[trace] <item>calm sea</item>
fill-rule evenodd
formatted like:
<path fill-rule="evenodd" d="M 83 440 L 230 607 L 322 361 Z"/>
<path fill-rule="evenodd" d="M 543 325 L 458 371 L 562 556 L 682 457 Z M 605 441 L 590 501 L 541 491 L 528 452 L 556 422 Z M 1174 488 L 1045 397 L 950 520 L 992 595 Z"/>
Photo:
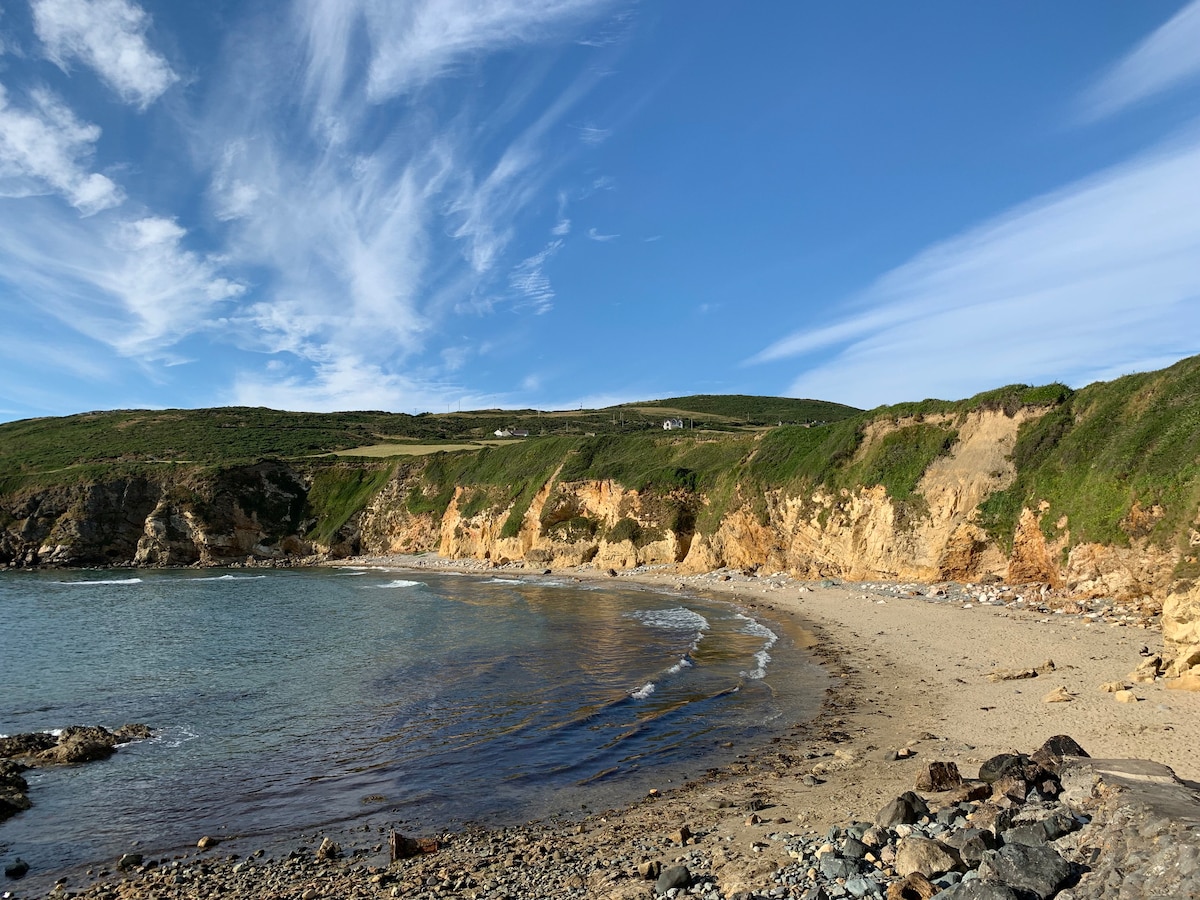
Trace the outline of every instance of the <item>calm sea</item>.
<path fill-rule="evenodd" d="M 148 723 L 158 736 L 126 747 L 104 763 L 27 772 L 33 809 L 0 824 L 0 863 L 25 858 L 39 882 L 53 872 L 114 859 L 135 844 L 148 855 L 194 845 L 199 836 L 240 837 L 243 851 L 283 837 L 371 823 L 421 834 L 469 822 L 503 824 L 629 802 L 650 787 L 678 784 L 816 714 L 826 677 L 784 628 L 711 598 L 531 579 L 338 569 L 334 570 L 8 573 L 0 576 L 0 734 L 54 729 L 73 724 Z"/>

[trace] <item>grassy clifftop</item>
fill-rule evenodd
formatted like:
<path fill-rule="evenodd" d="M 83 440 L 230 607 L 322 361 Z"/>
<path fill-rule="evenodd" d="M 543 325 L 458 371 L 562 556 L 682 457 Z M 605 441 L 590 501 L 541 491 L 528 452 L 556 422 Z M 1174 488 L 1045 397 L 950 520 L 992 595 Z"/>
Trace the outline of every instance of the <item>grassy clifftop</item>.
<path fill-rule="evenodd" d="M 1142 536 L 1161 546 L 1177 541 L 1190 542 L 1191 529 L 1200 514 L 1200 357 L 1191 357 L 1161 371 L 1131 375 L 1110 382 L 1094 384 L 1062 397 L 1048 414 L 1022 428 L 1013 456 L 1019 477 L 1009 489 L 991 495 L 981 508 L 982 519 L 1001 544 L 1010 539 L 1019 509 L 1045 504 L 1042 525 L 1048 537 L 1057 535 L 1057 524 L 1065 516 L 1072 544 L 1084 541 L 1120 545 Z"/>
<path fill-rule="evenodd" d="M 760 424 L 760 420 L 796 422 L 842 420 L 859 411 L 839 404 L 783 398 L 681 398 L 642 405 L 578 411 L 495 410 L 413 415 L 381 412 L 301 413 L 242 407 L 194 410 L 127 410 L 85 413 L 68 417 L 32 419 L 0 424 L 0 477 L 64 475 L 58 481 L 72 481 L 71 469 L 95 465 L 126 465 L 193 464 L 202 466 L 243 464 L 265 458 L 297 460 L 370 447 L 365 456 L 380 457 L 379 445 L 393 445 L 397 456 L 419 443 L 426 449 L 491 440 L 498 429 L 524 429 L 533 437 L 592 434 L 641 436 L 660 430 L 664 417 L 685 416 L 691 428 L 731 433 Z"/>

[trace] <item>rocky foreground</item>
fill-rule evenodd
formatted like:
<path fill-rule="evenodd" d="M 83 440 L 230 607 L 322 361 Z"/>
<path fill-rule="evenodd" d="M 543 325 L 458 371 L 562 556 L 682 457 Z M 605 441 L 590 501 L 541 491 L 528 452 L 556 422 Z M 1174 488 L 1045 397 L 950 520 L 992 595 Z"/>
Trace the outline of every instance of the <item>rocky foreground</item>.
<path fill-rule="evenodd" d="M 572 824 L 543 823 L 513 829 L 469 831 L 420 842 L 394 834 L 386 845 L 378 833 L 361 833 L 361 846 L 342 847 L 330 840 L 298 848 L 281 858 L 221 856 L 217 840 L 203 838 L 195 854 L 156 861 L 131 853 L 97 874 L 103 880 L 78 892 L 61 883 L 50 894 L 102 900 L 197 900 L 201 898 L 412 898 L 416 900 L 523 900 L 527 898 L 697 898 L 701 900 L 747 900 L 863 898 L 885 900 L 1080 900 L 1200 897 L 1200 795 L 1174 778 L 1167 767 L 1141 761 L 1092 760 L 1072 738 L 1057 735 L 1032 754 L 1002 754 L 984 762 L 975 778 L 963 778 L 955 763 L 934 760 L 920 765 L 914 790 L 903 793 L 866 818 L 849 820 L 822 831 L 799 831 L 766 800 L 711 797 L 704 802 L 686 787 L 684 807 L 655 795 L 613 824 L 603 815 Z M 715 822 L 733 816 L 742 820 L 752 836 L 750 851 L 787 858 L 783 865 L 741 868 L 743 882 L 731 886 L 727 864 L 737 851 Z M 691 804 L 687 821 L 677 818 Z"/>

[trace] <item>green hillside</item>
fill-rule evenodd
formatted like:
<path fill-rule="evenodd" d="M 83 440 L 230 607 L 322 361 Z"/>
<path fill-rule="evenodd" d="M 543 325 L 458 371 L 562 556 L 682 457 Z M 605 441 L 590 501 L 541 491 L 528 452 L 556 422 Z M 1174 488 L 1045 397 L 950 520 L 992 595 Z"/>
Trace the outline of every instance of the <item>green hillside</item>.
<path fill-rule="evenodd" d="M 40 418 L 0 424 L 0 476 L 47 475 L 86 465 L 186 463 L 204 466 L 238 464 L 265 458 L 296 460 L 392 442 L 455 443 L 489 440 L 500 429 L 526 429 L 531 436 L 605 434 L 644 434 L 660 430 L 665 414 L 656 408 L 643 411 L 629 407 L 557 412 L 491 410 L 414 415 L 380 412 L 301 413 L 242 407 L 193 410 L 127 410 L 85 413 L 61 418 Z M 756 400 L 773 414 L 793 410 L 790 421 L 806 421 L 816 415 L 827 421 L 842 419 L 859 411 L 837 404 L 769 398 L 739 398 L 738 405 L 748 408 L 742 400 Z M 670 401 L 694 428 L 730 430 L 730 423 L 711 396 Z"/>

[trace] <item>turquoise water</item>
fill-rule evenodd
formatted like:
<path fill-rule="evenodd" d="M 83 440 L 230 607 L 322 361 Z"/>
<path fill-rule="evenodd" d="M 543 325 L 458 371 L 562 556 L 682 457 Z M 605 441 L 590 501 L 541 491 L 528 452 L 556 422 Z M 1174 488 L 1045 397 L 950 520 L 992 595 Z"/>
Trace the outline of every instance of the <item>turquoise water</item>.
<path fill-rule="evenodd" d="M 252 841 L 367 823 L 395 825 L 411 832 L 438 830 L 470 821 L 502 824 L 628 802 L 649 787 L 677 784 L 815 714 L 825 677 L 783 629 L 714 599 L 553 581 L 358 570 L 189 571 L 6 573 L 0 579 L 0 735 L 77 725 L 144 722 L 159 730 L 155 738 L 123 748 L 112 759 L 79 767 L 28 772 L 34 808 L 0 825 L 0 862 L 20 855 L 40 875 L 114 858 L 138 840 L 146 853 L 193 845 L 203 833 Z"/>

